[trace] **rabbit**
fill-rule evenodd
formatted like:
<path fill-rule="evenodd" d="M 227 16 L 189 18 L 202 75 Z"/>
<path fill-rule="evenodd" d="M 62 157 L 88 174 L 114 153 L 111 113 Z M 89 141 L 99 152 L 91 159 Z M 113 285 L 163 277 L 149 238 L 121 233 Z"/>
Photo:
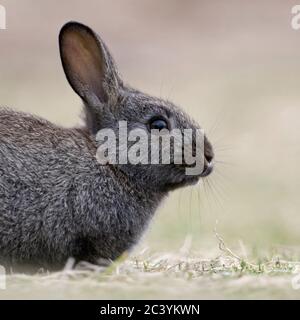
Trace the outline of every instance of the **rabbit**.
<path fill-rule="evenodd" d="M 184 165 L 180 166 L 171 163 L 167 165 L 100 164 L 96 157 L 98 145 L 97 132 L 102 128 L 116 129 L 117 121 L 126 120 L 131 128 L 143 128 L 147 133 L 149 123 L 160 129 L 171 123 L 174 128 L 199 128 L 198 124 L 173 103 L 143 93 L 125 84 L 118 73 L 115 63 L 104 42 L 91 28 L 78 22 L 70 21 L 63 26 L 59 35 L 59 45 L 62 64 L 68 82 L 84 103 L 85 123 L 82 127 L 64 128 L 32 115 L 5 108 L 0 108 L 0 264 L 12 270 L 26 267 L 35 269 L 58 270 L 64 267 L 69 258 L 73 257 L 76 263 L 83 260 L 97 265 L 102 261 L 112 262 L 126 252 L 131 250 L 141 237 L 160 204 L 172 190 L 193 184 L 212 172 L 214 160 L 213 146 L 205 135 L 204 145 L 205 165 L 202 173 L 193 177 L 184 174 Z"/>

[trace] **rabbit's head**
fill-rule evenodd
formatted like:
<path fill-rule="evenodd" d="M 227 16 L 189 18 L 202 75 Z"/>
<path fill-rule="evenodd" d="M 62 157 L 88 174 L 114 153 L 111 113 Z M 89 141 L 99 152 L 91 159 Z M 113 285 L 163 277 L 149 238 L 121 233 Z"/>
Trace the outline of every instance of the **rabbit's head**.
<path fill-rule="evenodd" d="M 130 151 L 139 153 L 141 159 L 140 163 L 124 162 L 120 161 L 114 165 L 120 172 L 136 182 L 154 190 L 168 191 L 183 186 L 196 183 L 201 177 L 205 177 L 212 172 L 214 152 L 210 143 L 196 122 L 192 120 L 179 108 L 170 102 L 147 95 L 124 84 L 119 75 L 112 57 L 104 43 L 96 33 L 88 27 L 76 22 L 69 22 L 62 28 L 59 38 L 60 50 L 63 67 L 67 78 L 74 91 L 84 100 L 87 125 L 90 134 L 99 144 L 98 133 L 104 129 L 111 129 L 116 135 L 117 143 L 119 147 L 117 157 L 119 158 L 120 149 L 124 149 L 124 145 L 120 145 L 121 138 L 120 134 L 120 121 L 127 124 L 127 133 L 136 130 L 146 134 L 148 144 L 146 149 L 132 150 Z M 193 132 L 187 143 L 194 157 L 198 157 L 195 131 L 202 140 L 200 148 L 202 152 L 202 169 L 193 174 L 187 174 L 187 168 L 192 169 L 193 164 L 185 162 L 183 148 L 180 156 L 184 160 L 180 163 L 175 161 L 176 156 L 174 142 L 170 144 L 170 162 L 161 164 L 162 152 L 159 153 L 159 163 L 151 163 L 151 142 L 152 132 L 158 133 L 178 129 L 182 134 L 187 128 Z M 128 152 L 134 145 L 133 140 L 128 139 L 125 148 Z M 140 153 L 146 150 L 146 156 Z M 149 162 L 144 162 L 146 157 Z"/>

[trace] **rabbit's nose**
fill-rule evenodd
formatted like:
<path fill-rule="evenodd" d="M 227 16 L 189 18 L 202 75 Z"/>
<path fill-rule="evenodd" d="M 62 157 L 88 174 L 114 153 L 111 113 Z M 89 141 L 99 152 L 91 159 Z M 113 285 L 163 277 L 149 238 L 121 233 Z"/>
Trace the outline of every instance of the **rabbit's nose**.
<path fill-rule="evenodd" d="M 205 160 L 209 163 L 211 163 L 212 162 L 214 157 L 214 153 L 213 148 L 211 144 L 208 140 L 206 136 L 204 138 L 204 154 Z"/>
<path fill-rule="evenodd" d="M 214 154 L 213 149 L 211 144 L 205 136 L 204 143 L 204 167 L 202 172 L 201 177 L 205 177 L 212 173 L 214 165 L 213 164 Z"/>
<path fill-rule="evenodd" d="M 211 163 L 213 161 L 214 155 L 211 151 L 207 152 L 206 150 L 204 153 L 205 160 L 209 163 Z"/>

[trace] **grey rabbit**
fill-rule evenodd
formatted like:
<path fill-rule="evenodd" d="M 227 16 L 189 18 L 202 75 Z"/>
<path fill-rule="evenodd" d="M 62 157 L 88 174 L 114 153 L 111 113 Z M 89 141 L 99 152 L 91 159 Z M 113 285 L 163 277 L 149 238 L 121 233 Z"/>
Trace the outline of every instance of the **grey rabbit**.
<path fill-rule="evenodd" d="M 69 257 L 73 257 L 76 262 L 85 261 L 96 264 L 103 259 L 113 261 L 136 244 L 149 223 L 159 205 L 169 192 L 177 188 L 193 184 L 212 171 L 214 155 L 212 145 L 205 136 L 204 145 L 205 164 L 203 172 L 196 176 L 187 176 L 184 171 L 185 165 L 178 166 L 173 163 L 166 165 L 126 165 L 100 164 L 96 157 L 98 143 L 96 137 L 98 131 L 102 128 L 111 128 L 115 130 L 119 120 L 127 121 L 131 128 L 139 127 L 148 130 L 149 122 L 159 119 L 156 125 L 159 129 L 168 123 L 177 128 L 200 128 L 183 111 L 170 102 L 147 95 L 124 84 L 118 73 L 114 62 L 105 44 L 95 32 L 88 27 L 78 22 L 69 22 L 62 27 L 59 37 L 60 55 L 66 76 L 71 86 L 84 102 L 85 120 L 84 127 L 64 128 L 34 116 L 4 108 L 0 108 L 0 264 L 12 269 L 25 268 L 44 268 L 48 270 L 58 270 L 64 266 Z"/>

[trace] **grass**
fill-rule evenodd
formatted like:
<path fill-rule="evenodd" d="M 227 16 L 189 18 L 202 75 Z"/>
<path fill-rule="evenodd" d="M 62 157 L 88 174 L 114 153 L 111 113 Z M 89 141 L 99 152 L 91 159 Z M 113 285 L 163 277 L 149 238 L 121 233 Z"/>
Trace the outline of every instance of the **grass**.
<path fill-rule="evenodd" d="M 240 256 L 227 247 L 220 235 L 215 233 L 220 247 L 214 258 L 206 259 L 199 253 L 191 251 L 191 238 L 187 237 L 182 247 L 175 252 L 159 253 L 144 249 L 130 257 L 124 256 L 107 268 L 102 268 L 98 266 L 82 263 L 73 269 L 71 259 L 63 271 L 55 273 L 42 273 L 34 275 L 15 274 L 7 276 L 7 289 L 0 291 L 0 298 L 26 299 L 30 298 L 41 299 L 130 299 L 213 299 L 265 299 L 269 298 L 278 299 L 296 299 L 300 297 L 300 291 L 291 284 L 298 279 L 295 278 L 300 271 L 300 261 L 286 260 L 286 253 L 288 248 L 278 248 L 277 254 L 270 259 L 266 258 L 253 258 L 250 263 L 249 258 Z"/>

